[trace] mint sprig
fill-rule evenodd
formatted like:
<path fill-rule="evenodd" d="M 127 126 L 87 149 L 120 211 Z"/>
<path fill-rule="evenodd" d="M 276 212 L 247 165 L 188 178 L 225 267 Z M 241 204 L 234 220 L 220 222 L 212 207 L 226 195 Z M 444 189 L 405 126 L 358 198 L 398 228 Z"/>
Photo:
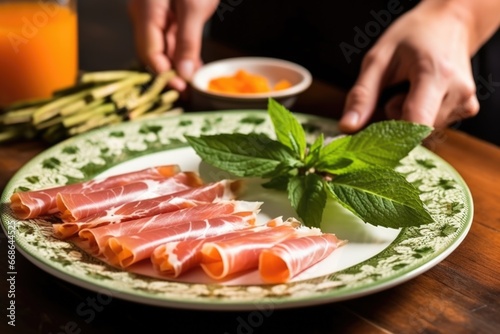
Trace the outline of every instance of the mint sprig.
<path fill-rule="evenodd" d="M 265 134 L 246 134 L 237 133 L 229 134 L 205 135 L 198 137 L 186 136 L 187 141 L 204 161 L 239 177 L 260 177 L 268 179 L 262 186 L 287 191 L 290 202 L 305 225 L 319 227 L 326 202 L 328 198 L 334 199 L 368 224 L 396 228 L 420 225 L 430 223 L 432 219 L 420 199 L 418 190 L 394 169 L 402 158 L 406 157 L 432 131 L 431 127 L 409 122 L 392 120 L 375 123 L 356 134 L 339 137 L 326 144 L 322 134 L 310 145 L 308 145 L 303 127 L 290 111 L 270 98 L 268 106 L 268 112 L 275 129 L 276 141 Z"/>

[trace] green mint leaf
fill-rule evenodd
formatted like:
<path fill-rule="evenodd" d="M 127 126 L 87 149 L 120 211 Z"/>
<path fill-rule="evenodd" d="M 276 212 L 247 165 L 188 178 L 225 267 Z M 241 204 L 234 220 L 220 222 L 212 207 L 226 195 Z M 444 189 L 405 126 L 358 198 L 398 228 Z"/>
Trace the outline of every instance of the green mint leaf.
<path fill-rule="evenodd" d="M 324 208 L 326 203 L 327 195 L 325 188 L 324 182 L 321 177 L 315 174 L 293 176 L 288 183 L 288 196 L 292 206 L 296 211 L 299 217 L 305 225 L 319 228 L 322 218 Z"/>
<path fill-rule="evenodd" d="M 197 137 L 189 136 L 185 136 L 188 142 L 202 159 L 206 162 L 216 167 L 231 173 L 239 177 L 272 177 L 283 173 L 290 169 L 303 166 L 301 162 L 295 159 L 294 154 L 289 148 L 263 134 L 246 134 L 235 133 L 229 134 L 208 135 Z"/>
<path fill-rule="evenodd" d="M 341 137 L 336 137 L 326 145 L 321 150 L 317 159 L 315 169 L 320 172 L 324 172 L 336 175 L 348 173 L 366 167 L 366 163 L 362 162 L 361 160 L 357 160 L 355 155 L 345 150 L 351 140 L 351 136 L 343 136 Z"/>
<path fill-rule="evenodd" d="M 306 166 L 311 166 L 311 167 L 317 164 L 320 158 L 323 147 L 324 141 L 324 135 L 321 133 L 315 140 L 311 146 L 310 146 L 308 151 L 305 157 L 305 162 Z"/>
<path fill-rule="evenodd" d="M 357 162 L 355 166 L 352 166 L 347 170 L 340 171 L 343 173 L 354 171 L 363 167 L 364 164 L 368 165 L 384 167 L 395 167 L 401 159 L 405 157 L 431 133 L 432 128 L 424 125 L 403 121 L 390 120 L 372 124 L 363 130 L 354 135 L 341 138 L 332 142 L 324 148 L 318 168 L 333 172 L 329 166 L 335 165 L 341 157 Z"/>
<path fill-rule="evenodd" d="M 268 104 L 268 112 L 272 121 L 278 141 L 293 150 L 301 160 L 304 159 L 306 147 L 306 138 L 304 130 L 302 126 L 290 111 L 273 99 L 269 99 Z"/>
<path fill-rule="evenodd" d="M 357 158 L 355 153 L 348 150 L 349 145 L 352 139 L 352 136 L 344 136 L 335 138 L 322 149 L 316 165 L 316 170 L 336 175 L 345 174 L 369 167 L 369 164 Z"/>
<path fill-rule="evenodd" d="M 392 169 L 386 168 L 371 168 L 369 169 L 338 176 L 328 184 L 333 196 L 345 207 L 366 222 L 374 225 L 395 228 L 417 226 L 433 222 L 432 218 L 425 209 L 421 200 L 420 201 L 418 190 L 412 185 L 401 175 Z"/>
<path fill-rule="evenodd" d="M 388 120 L 390 121 L 378 122 L 372 124 L 362 131 L 352 136 L 351 140 L 347 146 L 346 150 L 355 152 L 357 158 L 371 164 L 380 166 L 395 167 L 401 159 L 405 157 L 432 132 L 432 128 L 424 125 L 404 121 Z"/>

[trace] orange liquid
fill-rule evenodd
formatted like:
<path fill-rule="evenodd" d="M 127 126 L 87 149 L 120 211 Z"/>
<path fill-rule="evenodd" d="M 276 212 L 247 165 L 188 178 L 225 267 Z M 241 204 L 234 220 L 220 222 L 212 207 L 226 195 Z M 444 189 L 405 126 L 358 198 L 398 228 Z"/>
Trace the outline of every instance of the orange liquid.
<path fill-rule="evenodd" d="M 70 86 L 76 82 L 78 67 L 77 15 L 72 9 L 54 4 L 41 1 L 31 2 L 0 3 L 0 108 L 20 100 L 50 97 L 55 90 Z"/>

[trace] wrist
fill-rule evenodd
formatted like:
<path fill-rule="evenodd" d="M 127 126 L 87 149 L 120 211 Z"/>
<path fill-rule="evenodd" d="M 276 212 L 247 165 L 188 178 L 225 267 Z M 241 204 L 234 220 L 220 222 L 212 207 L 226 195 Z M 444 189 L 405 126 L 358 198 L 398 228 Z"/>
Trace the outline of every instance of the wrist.
<path fill-rule="evenodd" d="M 431 7 L 454 21 L 463 28 L 468 37 L 468 48 L 470 56 L 473 56 L 477 51 L 494 33 L 498 28 L 500 24 L 500 15 L 498 15 L 500 8 L 500 1 L 496 0 L 476 0 L 472 1 L 468 0 L 426 0 L 420 4 Z"/>

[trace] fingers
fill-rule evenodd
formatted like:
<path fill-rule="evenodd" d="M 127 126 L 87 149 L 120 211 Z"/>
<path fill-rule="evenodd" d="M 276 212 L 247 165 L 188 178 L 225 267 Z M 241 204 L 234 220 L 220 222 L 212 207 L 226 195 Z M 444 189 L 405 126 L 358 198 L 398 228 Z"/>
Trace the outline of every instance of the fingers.
<path fill-rule="evenodd" d="M 176 41 L 176 47 L 174 57 L 175 67 L 180 77 L 188 81 L 201 62 L 200 59 L 202 40 L 203 29 L 206 22 L 216 9 L 217 1 L 195 0 L 191 1 L 176 1 L 176 13 L 178 23 Z"/>
<path fill-rule="evenodd" d="M 129 0 L 128 9 L 134 28 L 134 35 L 139 58 L 149 69 L 157 73 L 172 69 L 177 71 L 178 77 L 173 78 L 169 83 L 171 87 L 180 91 L 184 91 L 186 87 L 186 80 L 190 79 L 195 69 L 199 67 L 201 62 L 200 58 L 203 28 L 205 23 L 215 10 L 218 4 L 218 0 Z"/>
<path fill-rule="evenodd" d="M 434 126 L 438 128 L 441 127 L 445 127 L 453 123 L 455 123 L 461 120 L 475 116 L 479 111 L 480 105 L 474 90 L 467 89 L 466 91 L 462 90 L 454 89 L 455 94 L 449 93 L 445 98 L 439 114 L 434 122 Z"/>
<path fill-rule="evenodd" d="M 409 92 L 403 106 L 401 119 L 426 125 L 433 126 L 441 107 L 446 91 L 440 83 L 432 73 L 420 73 L 411 83 Z"/>
<path fill-rule="evenodd" d="M 388 58 L 375 58 L 368 53 L 363 61 L 361 72 L 355 84 L 349 92 L 346 99 L 344 110 L 344 114 L 341 119 L 339 125 L 341 131 L 348 132 L 355 132 L 365 125 L 375 109 L 383 84 L 383 79 L 388 63 Z"/>
<path fill-rule="evenodd" d="M 468 100 L 463 104 L 459 115 L 460 119 L 463 119 L 472 117 L 478 114 L 478 113 L 480 109 L 480 104 L 475 94 L 471 95 Z"/>
<path fill-rule="evenodd" d="M 437 82 L 431 83 L 424 79 L 419 79 L 412 90 L 407 94 L 399 94 L 391 97 L 384 106 L 384 110 L 388 119 L 400 119 L 429 125 L 437 128 L 444 127 L 466 118 L 472 117 L 479 112 L 479 103 L 475 93 L 474 86 L 464 84 L 463 82 L 453 84 L 446 90 L 439 90 L 431 87 L 446 87 L 446 84 Z M 434 91 L 429 94 L 428 90 Z"/>
<path fill-rule="evenodd" d="M 399 94 L 394 96 L 388 100 L 384 107 L 385 115 L 386 113 L 387 118 L 392 119 L 401 119 L 403 106 L 407 95 L 406 93 L 404 94 Z"/>
<path fill-rule="evenodd" d="M 130 0 L 128 4 L 129 13 L 134 29 L 134 37 L 139 58 L 145 65 L 155 72 L 162 72 L 173 68 L 165 53 L 165 32 L 167 22 L 166 17 L 168 9 L 168 1 L 142 0 Z"/>
<path fill-rule="evenodd" d="M 475 85 L 471 70 L 467 71 L 449 71 L 445 69 L 440 71 L 427 71 L 425 67 L 413 78 L 409 93 L 404 103 L 401 118 L 405 120 L 437 127 L 444 127 L 462 119 L 474 116 L 479 110 L 479 103 L 476 96 Z"/>
<path fill-rule="evenodd" d="M 479 111 L 480 106 L 476 96 L 473 94 L 466 99 L 462 96 L 462 103 L 454 99 L 452 102 L 448 95 L 457 95 L 455 94 L 447 94 L 443 101 L 435 103 L 439 104 L 437 112 L 430 113 L 419 119 L 418 116 L 424 109 L 415 109 L 419 106 L 409 107 L 410 103 L 405 103 L 409 96 L 406 94 L 398 94 L 390 99 L 384 106 L 384 112 L 388 119 L 400 119 L 429 125 L 437 128 L 449 126 L 451 124 L 461 120 L 475 116 Z M 431 114 L 436 114 L 434 119 Z M 427 103 L 428 107 L 431 103 Z"/>

